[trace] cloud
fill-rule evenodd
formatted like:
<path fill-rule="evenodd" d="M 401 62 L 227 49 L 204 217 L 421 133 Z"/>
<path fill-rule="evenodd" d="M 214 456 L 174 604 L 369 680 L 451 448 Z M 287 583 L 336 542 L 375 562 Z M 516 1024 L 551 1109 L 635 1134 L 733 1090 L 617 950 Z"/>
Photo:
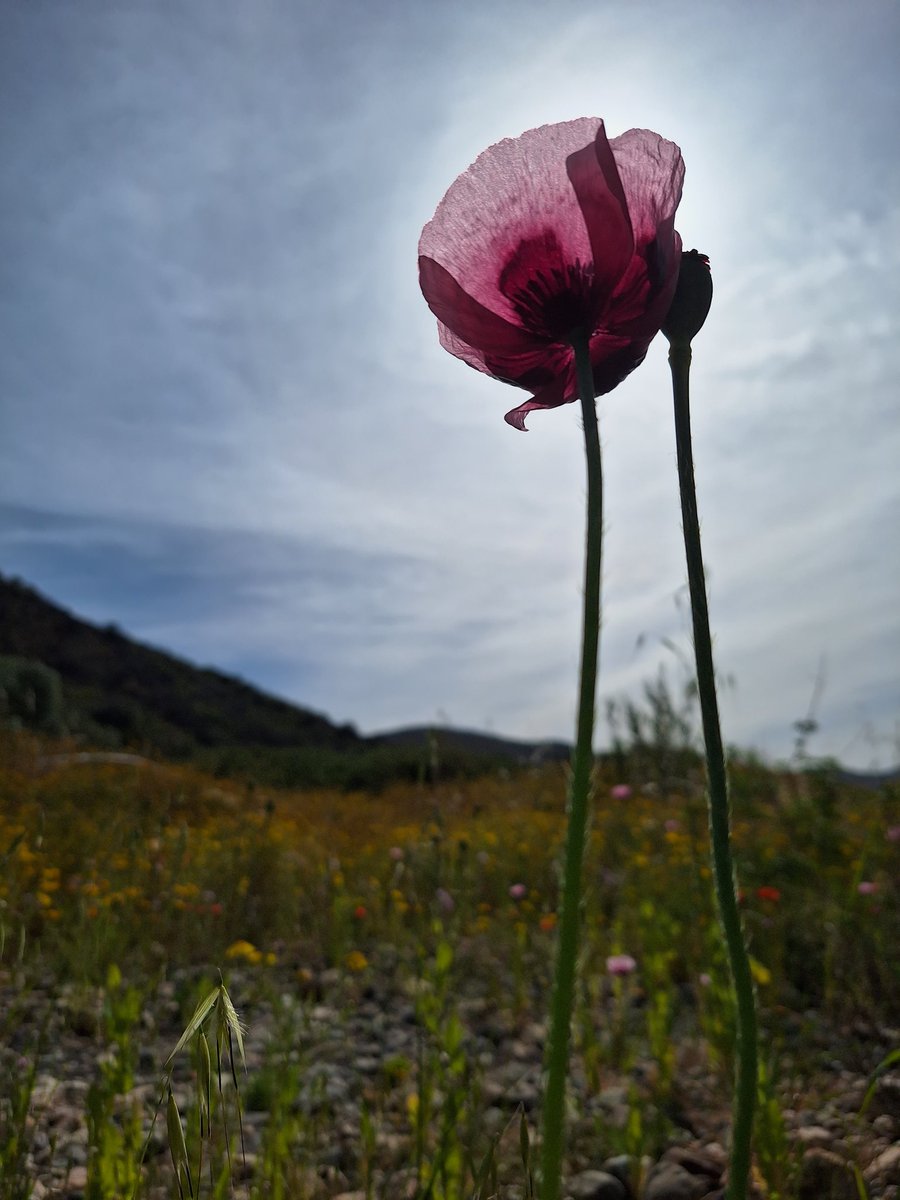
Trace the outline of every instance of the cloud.
<path fill-rule="evenodd" d="M 898 93 L 892 53 L 899 16 L 892 6 L 697 4 L 691 10 L 660 0 L 620 7 L 565 0 L 553 13 L 535 2 L 431 6 L 339 0 L 327 6 L 199 0 L 177 14 L 152 6 L 47 3 L 4 8 L 0 33 L 0 110 L 7 169 L 0 184 L 0 261 L 13 286 L 0 289 L 1 498 L 7 502 L 3 562 L 70 607 L 370 729 L 447 712 L 458 722 L 525 736 L 570 736 L 576 670 L 583 519 L 582 454 L 576 409 L 536 415 L 526 437 L 502 424 L 512 394 L 443 354 L 415 280 L 417 234 L 452 179 L 490 142 L 541 122 L 600 112 L 614 133 L 643 124 L 681 142 L 689 171 L 678 227 L 713 259 L 717 300 L 695 351 L 693 390 L 698 484 L 720 667 L 740 684 L 726 703 L 726 737 L 785 754 L 823 651 L 831 676 L 823 707 L 823 751 L 852 742 L 863 721 L 889 728 L 900 708 L 889 674 L 897 646 L 896 487 L 900 212 L 893 142 Z M 665 350 L 655 344 L 643 368 L 599 405 L 606 462 L 606 545 L 602 693 L 635 688 L 670 656 L 659 639 L 687 637 L 673 598 L 684 581 Z"/>

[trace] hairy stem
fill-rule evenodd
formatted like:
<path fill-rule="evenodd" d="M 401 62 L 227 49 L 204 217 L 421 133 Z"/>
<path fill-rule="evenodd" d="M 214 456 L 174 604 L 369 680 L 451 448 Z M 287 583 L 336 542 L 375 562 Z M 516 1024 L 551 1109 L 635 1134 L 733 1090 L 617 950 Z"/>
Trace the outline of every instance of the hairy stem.
<path fill-rule="evenodd" d="M 731 1154 L 727 1200 L 746 1200 L 751 1160 L 751 1145 L 757 1086 L 757 1029 L 753 982 L 739 914 L 731 844 L 730 813 L 726 766 L 719 718 L 692 456 L 689 384 L 691 351 L 689 343 L 672 341 L 669 356 L 673 384 L 678 471 L 684 536 L 691 604 L 698 689 L 706 754 L 709 813 L 714 881 L 736 999 L 737 1047 Z"/>
<path fill-rule="evenodd" d="M 572 335 L 584 427 L 587 476 L 587 513 L 582 644 L 576 742 L 572 761 L 568 800 L 568 821 L 556 969 L 551 1010 L 551 1024 L 546 1063 L 547 1080 L 543 1106 L 543 1139 L 541 1161 L 541 1200 L 559 1200 L 565 1145 L 565 1098 L 581 919 L 582 871 L 587 835 L 593 755 L 592 747 L 600 624 L 601 549 L 602 531 L 602 467 L 594 391 L 587 335 Z"/>

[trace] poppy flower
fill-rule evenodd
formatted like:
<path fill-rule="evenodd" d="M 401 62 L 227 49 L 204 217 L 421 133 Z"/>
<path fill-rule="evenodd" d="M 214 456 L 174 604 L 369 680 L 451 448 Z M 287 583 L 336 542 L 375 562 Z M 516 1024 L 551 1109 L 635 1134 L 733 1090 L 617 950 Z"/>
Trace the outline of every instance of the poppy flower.
<path fill-rule="evenodd" d="M 588 334 L 595 395 L 609 392 L 640 364 L 667 314 L 678 282 L 682 243 L 673 225 L 685 173 L 679 147 L 650 131 L 633 129 L 609 141 L 600 118 L 584 118 L 569 122 L 543 126 L 488 148 L 451 186 L 421 236 L 419 246 L 420 285 L 426 300 L 438 320 L 440 341 L 447 350 L 483 373 L 533 392 L 533 398 L 506 414 L 506 421 L 523 431 L 526 413 L 575 401 L 578 393 L 571 336 L 578 330 Z"/>
<path fill-rule="evenodd" d="M 781 900 L 781 891 L 775 887 L 767 885 L 763 885 L 757 888 L 756 894 L 758 899 L 762 901 L 776 903 Z"/>

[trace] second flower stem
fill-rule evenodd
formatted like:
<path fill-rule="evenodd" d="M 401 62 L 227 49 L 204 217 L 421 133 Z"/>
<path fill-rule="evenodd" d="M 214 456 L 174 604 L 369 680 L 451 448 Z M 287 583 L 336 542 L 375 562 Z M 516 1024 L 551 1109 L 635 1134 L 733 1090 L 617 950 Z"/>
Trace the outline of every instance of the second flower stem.
<path fill-rule="evenodd" d="M 568 801 L 568 818 L 556 969 L 551 1010 L 551 1021 L 546 1064 L 547 1078 L 542 1117 L 541 1200 L 559 1200 L 564 1159 L 566 1087 L 581 919 L 583 859 L 586 847 L 593 757 L 592 747 L 600 624 L 601 551 L 602 531 L 602 465 L 588 337 L 579 333 L 572 338 L 584 428 L 587 476 L 587 507 L 582 646 L 576 741 L 572 762 Z"/>
<path fill-rule="evenodd" d="M 672 341 L 669 354 L 673 383 L 677 456 L 684 538 L 692 615 L 698 690 L 706 754 L 710 828 L 714 881 L 736 999 L 737 1031 L 737 1055 L 731 1153 L 727 1200 L 746 1200 L 751 1160 L 751 1143 L 757 1087 L 757 1027 L 752 976 L 738 908 L 731 843 L 730 810 L 724 749 L 721 736 L 694 476 L 691 433 L 689 382 L 691 355 L 690 343 Z"/>

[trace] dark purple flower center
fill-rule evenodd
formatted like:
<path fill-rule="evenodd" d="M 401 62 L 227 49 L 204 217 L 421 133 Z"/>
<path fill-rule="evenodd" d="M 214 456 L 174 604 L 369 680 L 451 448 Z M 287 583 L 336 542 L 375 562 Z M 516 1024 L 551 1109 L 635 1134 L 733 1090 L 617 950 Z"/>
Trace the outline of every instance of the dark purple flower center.
<path fill-rule="evenodd" d="M 521 240 L 505 262 L 498 280 L 499 290 L 511 303 L 525 330 L 539 338 L 554 342 L 568 342 L 571 332 L 578 327 L 591 329 L 594 320 L 593 265 L 566 261 L 555 232 L 548 228 L 536 236 Z"/>

